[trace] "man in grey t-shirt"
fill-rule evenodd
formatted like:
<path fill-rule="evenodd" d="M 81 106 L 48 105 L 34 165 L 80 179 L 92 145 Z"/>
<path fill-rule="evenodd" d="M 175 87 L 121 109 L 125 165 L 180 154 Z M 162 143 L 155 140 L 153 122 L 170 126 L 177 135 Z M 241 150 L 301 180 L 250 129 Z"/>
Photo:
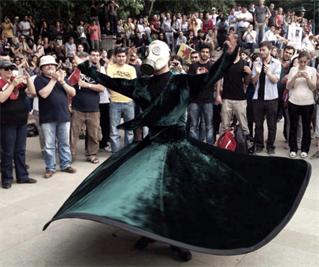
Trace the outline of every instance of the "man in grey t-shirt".
<path fill-rule="evenodd" d="M 266 22 L 269 17 L 271 17 L 271 13 L 268 7 L 264 5 L 264 1 L 263 0 L 259 0 L 259 5 L 256 7 L 255 8 L 254 19 L 255 23 L 256 39 L 256 43 L 258 43 L 259 31 L 261 35 L 261 39 L 259 40 L 263 40 L 263 36 L 265 32 Z M 268 12 L 268 18 L 266 15 Z"/>

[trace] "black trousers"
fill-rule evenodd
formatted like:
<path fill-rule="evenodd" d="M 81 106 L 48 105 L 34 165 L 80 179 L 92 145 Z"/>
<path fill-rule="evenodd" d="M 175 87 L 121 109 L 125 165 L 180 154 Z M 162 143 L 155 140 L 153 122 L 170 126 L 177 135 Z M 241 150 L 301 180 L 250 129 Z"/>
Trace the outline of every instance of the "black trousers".
<path fill-rule="evenodd" d="M 104 148 L 108 146 L 107 140 L 109 140 L 110 131 L 109 114 L 109 104 L 99 104 L 100 110 L 100 125 L 102 133 L 102 140 L 98 143 L 100 143 L 100 148 Z"/>
<path fill-rule="evenodd" d="M 289 114 L 290 118 L 290 126 L 289 141 L 290 151 L 292 152 L 296 152 L 298 151 L 297 142 L 297 133 L 299 117 L 300 115 L 302 118 L 302 122 L 303 134 L 301 146 L 301 152 L 305 152 L 308 153 L 310 148 L 311 138 L 310 125 L 311 127 L 311 120 L 314 107 L 313 105 L 308 105 L 302 106 L 293 104 L 289 102 L 288 107 Z"/>
<path fill-rule="evenodd" d="M 274 142 L 275 143 L 277 127 L 277 119 L 278 103 L 278 99 L 273 100 L 253 100 L 253 109 L 255 125 L 255 137 L 256 147 L 264 148 L 264 120 L 266 116 L 268 131 L 268 135 L 267 150 L 275 150 Z"/>
<path fill-rule="evenodd" d="M 220 126 L 222 120 L 221 119 L 221 110 L 222 106 L 220 105 L 214 105 L 213 108 L 213 130 L 214 140 L 214 144 L 217 140 L 217 133 L 219 132 Z"/>
<path fill-rule="evenodd" d="M 100 26 L 101 34 L 106 34 L 106 15 L 102 13 L 98 15 L 99 21 Z"/>
<path fill-rule="evenodd" d="M 252 137 L 254 136 L 253 131 L 253 125 L 254 121 L 253 112 L 253 102 L 252 98 L 247 98 L 247 113 L 248 127 L 250 132 L 250 136 Z"/>
<path fill-rule="evenodd" d="M 116 16 L 109 14 L 110 27 L 111 35 L 116 35 L 118 33 L 117 30 L 117 16 Z"/>
<path fill-rule="evenodd" d="M 226 41 L 227 37 L 227 32 L 225 31 L 218 31 L 217 35 L 217 39 L 219 47 L 221 47 L 222 48 L 225 41 Z"/>

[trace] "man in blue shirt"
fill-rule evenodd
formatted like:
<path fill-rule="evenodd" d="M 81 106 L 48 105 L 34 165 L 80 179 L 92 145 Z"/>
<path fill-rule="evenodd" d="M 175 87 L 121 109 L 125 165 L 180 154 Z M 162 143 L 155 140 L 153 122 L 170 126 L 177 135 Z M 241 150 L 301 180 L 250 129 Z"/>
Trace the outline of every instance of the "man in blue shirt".
<path fill-rule="evenodd" d="M 64 78 L 62 70 L 56 71 L 57 64 L 52 56 L 43 56 L 40 61 L 40 68 L 43 74 L 36 78 L 34 83 L 39 100 L 39 112 L 40 124 L 43 132 L 44 140 L 44 145 L 46 172 L 43 178 L 51 178 L 56 171 L 55 145 L 55 141 L 57 138 L 60 167 L 63 172 L 72 173 L 76 173 L 75 169 L 71 167 L 71 154 L 69 142 L 70 138 L 70 116 L 68 108 L 68 96 L 75 96 L 76 92 L 68 80 Z"/>

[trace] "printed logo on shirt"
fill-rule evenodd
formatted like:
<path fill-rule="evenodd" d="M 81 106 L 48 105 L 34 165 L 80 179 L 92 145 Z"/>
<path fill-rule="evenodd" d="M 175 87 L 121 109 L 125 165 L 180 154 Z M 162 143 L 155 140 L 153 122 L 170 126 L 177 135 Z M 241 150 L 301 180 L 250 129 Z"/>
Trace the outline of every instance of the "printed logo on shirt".
<path fill-rule="evenodd" d="M 113 76 L 114 77 L 127 79 L 131 79 L 131 76 L 129 72 L 124 72 L 119 70 L 115 72 Z"/>
<path fill-rule="evenodd" d="M 208 71 L 209 70 L 205 67 L 198 67 L 197 69 L 197 73 L 207 73 Z"/>

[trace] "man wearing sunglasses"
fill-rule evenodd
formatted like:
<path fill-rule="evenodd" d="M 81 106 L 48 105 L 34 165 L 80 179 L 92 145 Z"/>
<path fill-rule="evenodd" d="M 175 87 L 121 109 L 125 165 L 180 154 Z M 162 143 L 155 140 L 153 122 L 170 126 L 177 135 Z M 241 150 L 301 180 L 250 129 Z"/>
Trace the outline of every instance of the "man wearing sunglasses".
<path fill-rule="evenodd" d="M 27 129 L 28 111 L 24 101 L 26 94 L 36 95 L 35 89 L 32 81 L 28 73 L 24 69 L 23 73 L 23 77 L 14 77 L 12 72 L 15 68 L 17 66 L 8 60 L 2 59 L 0 61 L 0 92 L 1 114 L 1 177 L 2 187 L 5 189 L 10 189 L 13 181 L 13 167 L 12 163 L 14 160 L 17 183 L 30 184 L 38 182 L 30 177 L 26 169 L 25 160 Z"/>

